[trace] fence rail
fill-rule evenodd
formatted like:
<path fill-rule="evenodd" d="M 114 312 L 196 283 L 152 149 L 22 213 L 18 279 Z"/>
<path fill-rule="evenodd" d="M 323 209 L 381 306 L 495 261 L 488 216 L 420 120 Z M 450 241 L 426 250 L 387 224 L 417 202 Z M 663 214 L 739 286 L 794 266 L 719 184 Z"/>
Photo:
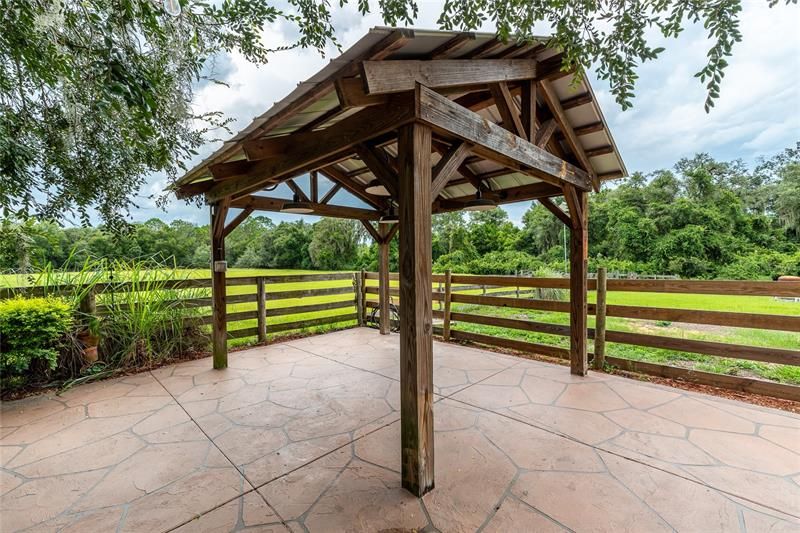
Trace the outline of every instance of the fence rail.
<path fill-rule="evenodd" d="M 607 293 L 616 291 L 656 293 L 790 297 L 800 297 L 800 282 L 699 281 L 681 280 L 607 280 L 603 276 L 589 281 L 589 291 L 597 291 L 597 304 L 588 304 L 588 313 L 597 317 L 596 328 L 588 328 L 589 337 L 595 340 L 594 363 L 598 369 L 606 363 L 628 370 L 796 400 L 800 400 L 800 387 L 751 378 L 710 373 L 667 365 L 632 360 L 604 355 L 606 342 L 737 359 L 800 366 L 800 350 L 761 347 L 622 331 L 608 330 L 605 324 L 605 317 L 653 320 L 788 332 L 800 332 L 800 316 L 621 305 L 606 305 Z M 570 326 L 516 318 L 508 318 L 451 309 L 454 303 L 490 307 L 501 307 L 561 313 L 569 313 L 569 301 L 520 297 L 524 289 L 569 289 L 569 280 L 561 278 L 534 278 L 509 276 L 433 275 L 439 290 L 433 289 L 432 300 L 440 309 L 434 311 L 434 318 L 442 319 L 442 326 L 434 326 L 434 332 L 448 339 L 466 341 L 565 359 L 569 359 L 569 352 L 565 348 L 458 329 L 458 322 L 569 337 Z M 376 300 L 364 300 L 365 310 L 379 306 Z M 366 287 L 366 294 L 377 294 L 377 287 Z M 366 273 L 366 280 L 378 279 L 376 273 Z M 396 299 L 400 294 L 393 287 L 389 293 Z M 497 290 L 510 287 L 516 290 L 503 293 Z M 476 288 L 482 289 L 482 294 L 474 294 Z"/>

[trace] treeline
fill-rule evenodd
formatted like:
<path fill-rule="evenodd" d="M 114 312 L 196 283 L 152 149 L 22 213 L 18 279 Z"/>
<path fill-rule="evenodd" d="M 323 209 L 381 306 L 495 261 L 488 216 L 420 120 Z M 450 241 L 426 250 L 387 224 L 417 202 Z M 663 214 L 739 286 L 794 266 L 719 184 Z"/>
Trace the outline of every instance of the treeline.
<path fill-rule="evenodd" d="M 740 161 L 719 162 L 704 154 L 679 161 L 673 168 L 644 175 L 638 172 L 615 187 L 590 195 L 590 269 L 602 265 L 612 271 L 678 275 L 685 278 L 765 279 L 787 274 L 800 275 L 800 145 L 749 168 Z M 124 235 L 113 235 L 100 228 L 61 228 L 55 224 L 30 220 L 21 223 L 5 220 L 0 227 L 0 270 L 24 272 L 44 263 L 67 267 L 80 265 L 87 257 L 117 259 L 155 258 L 187 267 L 207 268 L 209 264 L 209 228 L 178 220 L 169 224 L 155 219 L 135 225 Z M 514 226 L 503 209 L 470 213 L 448 213 L 433 217 L 433 247 L 434 269 L 483 274 L 566 270 L 565 255 L 568 237 L 561 222 L 535 201 L 524 215 L 521 227 Z M 364 229 L 355 221 L 324 219 L 312 224 L 303 221 L 275 223 L 266 216 L 253 216 L 232 232 L 225 242 L 228 264 L 234 267 L 332 270 L 377 268 L 377 249 Z M 393 240 L 391 252 L 392 269 L 397 269 L 397 239 Z"/>

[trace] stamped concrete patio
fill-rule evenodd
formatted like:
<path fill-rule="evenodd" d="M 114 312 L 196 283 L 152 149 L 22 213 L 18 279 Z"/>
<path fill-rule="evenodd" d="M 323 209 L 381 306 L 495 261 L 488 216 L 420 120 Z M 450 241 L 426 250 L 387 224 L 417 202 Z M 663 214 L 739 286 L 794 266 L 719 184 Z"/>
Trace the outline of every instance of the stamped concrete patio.
<path fill-rule="evenodd" d="M 571 376 L 567 368 L 450 344 L 434 343 L 436 488 L 419 501 L 400 488 L 398 339 L 367 329 L 355 329 L 232 353 L 228 370 L 214 371 L 208 358 L 137 375 L 75 388 L 59 396 L 45 396 L 2 404 L 1 439 L 2 531 L 391 531 L 419 530 L 432 531 L 796 531 L 800 529 L 800 416 L 598 373 L 584 378 Z"/>

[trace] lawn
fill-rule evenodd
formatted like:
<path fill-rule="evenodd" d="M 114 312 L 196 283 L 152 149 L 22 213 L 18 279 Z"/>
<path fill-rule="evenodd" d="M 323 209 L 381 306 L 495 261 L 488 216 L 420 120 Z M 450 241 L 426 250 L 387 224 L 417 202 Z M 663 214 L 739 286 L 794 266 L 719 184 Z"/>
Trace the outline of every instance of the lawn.
<path fill-rule="evenodd" d="M 613 330 L 772 348 L 797 349 L 800 345 L 800 333 L 741 328 L 670 323 L 608 317 L 607 328 Z M 764 363 L 609 343 L 607 350 L 608 355 L 638 360 L 664 363 L 687 368 L 734 375 L 758 377 L 800 385 L 800 367 Z M 610 304 L 743 312 L 800 316 L 800 303 L 780 300 L 771 297 L 723 295 L 694 295 L 659 293 L 610 292 L 607 299 Z M 561 313 L 458 304 L 453 304 L 454 311 L 561 324 L 568 324 L 569 316 L 565 313 Z M 563 347 L 568 347 L 570 341 L 566 337 L 466 323 L 452 324 L 455 329 Z M 280 308 L 340 301 L 354 301 L 352 293 L 281 300 L 267 302 L 268 307 Z M 275 292 L 317 288 L 352 287 L 350 279 L 333 281 L 301 282 L 268 285 L 267 292 Z M 276 324 L 351 313 L 356 310 L 354 306 L 310 313 L 270 317 L 267 323 Z M 262 269 L 229 269 L 228 278 L 264 275 L 292 275 L 321 273 L 310 271 Z M 228 295 L 255 293 L 255 284 L 228 287 Z M 245 329 L 256 326 L 256 319 L 229 323 L 229 330 Z M 209 277 L 208 270 L 181 270 L 178 275 L 194 278 Z M 228 305 L 228 312 L 253 310 L 257 305 L 253 302 Z M 18 276 L 0 276 L 0 287 L 14 285 L 25 281 Z M 352 321 L 309 328 L 309 331 L 325 331 L 351 325 Z M 231 340 L 232 347 L 253 343 L 254 337 Z M 207 288 L 193 291 L 193 296 L 211 294 Z M 513 288 L 488 289 L 488 293 L 513 290 Z M 283 332 L 270 337 L 270 341 L 287 334 Z M 589 326 L 594 327 L 594 317 L 589 316 Z M 378 281 L 370 280 L 367 285 L 376 286 Z M 596 294 L 590 291 L 589 298 L 593 302 Z M 466 292 L 480 295 L 481 289 Z M 371 299 L 377 299 L 375 295 L 367 295 Z M 208 308 L 200 311 L 208 315 Z"/>

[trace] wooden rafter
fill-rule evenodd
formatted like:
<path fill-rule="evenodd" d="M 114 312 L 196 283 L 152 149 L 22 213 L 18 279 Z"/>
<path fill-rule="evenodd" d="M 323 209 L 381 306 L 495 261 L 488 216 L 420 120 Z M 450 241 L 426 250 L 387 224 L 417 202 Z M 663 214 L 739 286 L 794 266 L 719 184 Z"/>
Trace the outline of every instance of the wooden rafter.
<path fill-rule="evenodd" d="M 615 152 L 613 146 L 609 145 L 600 146 L 595 148 L 589 149 L 585 151 L 587 157 L 590 158 L 608 154 Z"/>
<path fill-rule="evenodd" d="M 593 102 L 592 94 L 588 92 L 581 94 L 577 95 L 561 102 L 561 107 L 565 110 L 571 109 L 577 107 Z"/>
<path fill-rule="evenodd" d="M 318 174 L 316 171 L 312 171 L 309 176 L 310 190 L 310 197 L 311 201 L 315 203 L 319 201 L 319 183 Z"/>
<path fill-rule="evenodd" d="M 368 232 L 377 243 L 381 243 L 383 237 L 371 222 L 366 220 L 360 220 L 362 225 Z"/>
<path fill-rule="evenodd" d="M 386 209 L 386 199 L 372 195 L 365 191 L 365 186 L 358 182 L 348 177 L 334 166 L 328 166 L 318 171 L 327 177 L 336 184 L 344 188 L 350 193 L 374 208 L 381 210 Z M 325 202 L 319 202 L 324 204 Z"/>
<path fill-rule="evenodd" d="M 311 201 L 304 191 L 295 183 L 293 179 L 289 179 L 284 182 L 290 189 L 294 194 L 298 196 L 301 201 L 307 201 L 305 202 Z"/>
<path fill-rule="evenodd" d="M 569 215 L 566 213 L 559 207 L 549 198 L 540 198 L 539 201 L 541 204 L 553 214 L 563 223 L 568 227 L 572 227 L 572 222 Z"/>
<path fill-rule="evenodd" d="M 432 60 L 446 58 L 467 44 L 475 39 L 475 34 L 470 32 L 463 32 L 451 38 L 428 54 L 428 59 Z"/>
<path fill-rule="evenodd" d="M 560 186 L 566 182 L 585 190 L 591 187 L 587 173 L 556 156 L 508 132 L 465 108 L 425 87 L 418 85 L 416 91 L 419 110 L 419 120 L 428 124 L 436 130 L 461 139 L 472 144 L 474 153 L 508 167 Z"/>
<path fill-rule="evenodd" d="M 308 202 L 309 206 L 313 211 L 313 215 L 360 220 L 376 220 L 381 216 L 380 212 L 372 210 L 352 207 Z M 248 208 L 263 211 L 279 212 L 289 200 L 279 198 L 260 196 L 245 196 L 231 202 L 231 206 L 246 209 Z"/>
<path fill-rule="evenodd" d="M 457 142 L 444 154 L 433 169 L 432 178 L 431 197 L 435 199 L 440 193 L 452 176 L 462 164 L 469 154 L 470 147 L 467 143 L 461 142 Z"/>
<path fill-rule="evenodd" d="M 527 134 L 523 126 L 520 114 L 514 102 L 506 82 L 490 83 L 489 88 L 496 106 L 501 116 L 503 123 L 503 127 L 514 134 L 522 138 L 527 139 Z"/>
<path fill-rule="evenodd" d="M 531 142 L 536 140 L 537 108 L 536 83 L 532 80 L 523 80 L 521 90 L 521 120 L 525 134 L 525 138 Z"/>
<path fill-rule="evenodd" d="M 557 121 L 550 119 L 544 122 L 537 133 L 535 143 L 538 147 L 543 148 L 549 143 L 558 127 Z"/>
<path fill-rule="evenodd" d="M 484 192 L 482 196 L 492 199 L 500 205 L 504 204 L 549 197 L 561 196 L 563 192 L 561 188 L 545 183 L 540 182 L 511 188 L 495 192 Z M 433 209 L 433 213 L 448 212 L 462 210 L 468 201 L 475 199 L 475 194 L 465 196 L 447 199 L 439 199 L 434 202 Z"/>
<path fill-rule="evenodd" d="M 397 173 L 392 166 L 388 156 L 385 151 L 381 148 L 362 143 L 356 146 L 356 150 L 359 156 L 365 164 L 372 172 L 376 179 L 388 190 L 390 195 L 396 198 L 398 193 L 398 180 Z"/>
<path fill-rule="evenodd" d="M 368 94 L 385 94 L 413 90 L 416 83 L 420 83 L 430 88 L 439 88 L 465 86 L 486 83 L 493 83 L 534 78 L 536 74 L 536 61 L 528 59 L 482 59 L 472 60 L 456 59 L 452 60 L 424 61 L 414 60 L 379 61 L 366 61 L 362 63 L 362 78 Z"/>
<path fill-rule="evenodd" d="M 229 223 L 225 227 L 223 231 L 223 235 L 227 237 L 232 231 L 248 218 L 248 217 L 254 210 L 250 207 L 246 207 Z"/>
<path fill-rule="evenodd" d="M 505 45 L 501 39 L 494 38 L 481 45 L 475 49 L 459 57 L 462 59 L 475 59 L 489 56 L 496 52 L 500 48 Z"/>
<path fill-rule="evenodd" d="M 581 136 L 605 130 L 604 122 L 598 121 L 581 126 L 573 128 L 573 130 L 577 136 Z"/>
<path fill-rule="evenodd" d="M 326 204 L 330 202 L 330 201 L 342 187 L 341 183 L 335 182 L 334 181 L 333 185 L 327 192 L 318 202 L 322 204 Z"/>

